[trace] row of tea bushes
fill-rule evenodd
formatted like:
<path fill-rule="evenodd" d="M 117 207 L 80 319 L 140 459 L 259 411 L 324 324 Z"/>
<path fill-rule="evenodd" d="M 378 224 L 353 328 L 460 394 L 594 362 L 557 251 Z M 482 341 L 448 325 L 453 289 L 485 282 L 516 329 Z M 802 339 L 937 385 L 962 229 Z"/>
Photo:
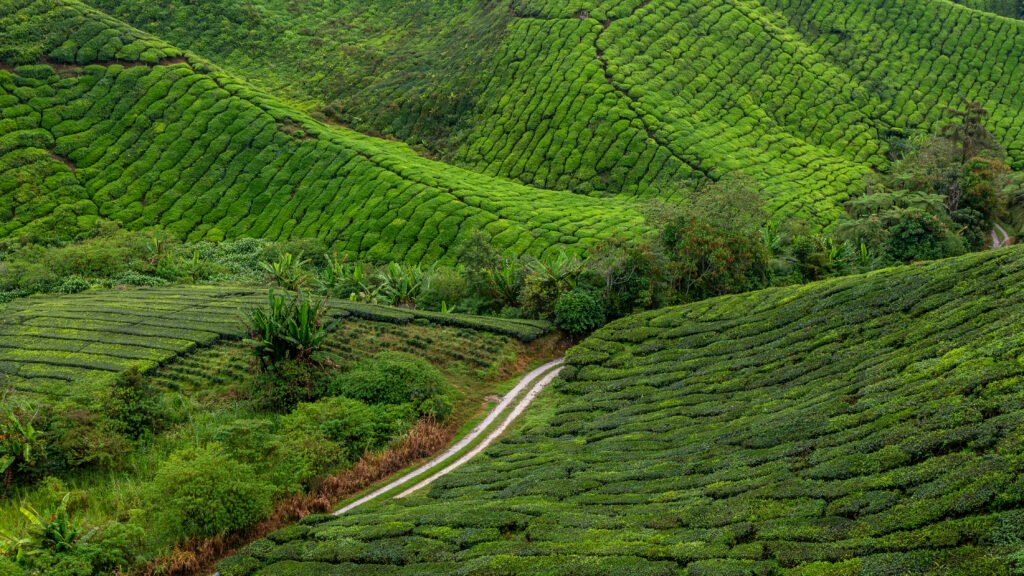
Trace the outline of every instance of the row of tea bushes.
<path fill-rule="evenodd" d="M 266 292 L 251 288 L 175 286 L 144 289 L 90 291 L 74 295 L 23 298 L 7 305 L 0 323 L 0 387 L 10 387 L 19 395 L 47 398 L 95 398 L 122 372 L 130 368 L 151 371 L 177 357 L 225 340 L 237 340 L 243 338 L 242 310 L 266 304 Z M 389 325 L 407 325 L 416 322 L 438 327 L 442 326 L 528 341 L 533 340 L 553 330 L 548 323 L 537 321 L 440 314 L 344 301 L 332 301 L 330 311 L 335 317 L 371 320 Z M 337 340 L 332 346 L 341 348 L 345 343 Z"/>
<path fill-rule="evenodd" d="M 85 66 L 37 64 L 0 69 L 0 236 L 33 234 L 67 236 L 89 229 L 98 217 L 118 220 L 133 228 L 160 226 L 183 238 L 216 240 L 249 236 L 277 239 L 317 237 L 346 255 L 385 260 L 432 261 L 454 257 L 449 252 L 474 230 L 484 230 L 507 255 L 555 253 L 561 249 L 577 250 L 599 238 L 635 229 L 643 219 L 625 201 L 587 199 L 571 193 L 538 190 L 424 159 L 405 146 L 322 125 L 220 72 L 208 72 L 206 63 L 174 61 L 151 66 L 106 62 Z M 25 7 L 7 18 L 48 26 L 51 13 L 35 14 L 34 7 Z M 94 11 L 93 29 L 107 19 Z M 80 33 L 68 27 L 67 36 Z"/>
<path fill-rule="evenodd" d="M 302 574 L 621 574 L 768 575 L 1011 574 L 1024 538 L 1021 444 L 1024 433 L 1024 341 L 1019 320 L 1024 312 L 1024 250 L 1014 248 L 811 284 L 725 297 L 634 315 L 610 324 L 569 352 L 563 378 L 510 436 L 423 493 L 402 500 L 368 505 L 339 518 L 313 517 L 253 545 L 220 565 L 223 576 Z"/>

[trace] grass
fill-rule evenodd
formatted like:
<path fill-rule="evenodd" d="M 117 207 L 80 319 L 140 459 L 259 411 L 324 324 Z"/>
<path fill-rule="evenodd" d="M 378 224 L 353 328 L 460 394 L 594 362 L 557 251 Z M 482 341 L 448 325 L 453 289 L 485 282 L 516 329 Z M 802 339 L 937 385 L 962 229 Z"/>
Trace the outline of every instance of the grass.
<path fill-rule="evenodd" d="M 1017 322 L 1024 307 L 1024 249 L 1011 248 L 796 287 L 766 290 L 635 315 L 611 324 L 569 352 L 563 380 L 538 401 L 515 431 L 478 458 L 417 495 L 397 501 L 371 503 L 340 518 L 311 517 L 294 530 L 252 545 L 220 566 L 225 576 L 307 573 L 396 574 L 496 573 L 805 575 L 810 574 L 1012 574 L 1010 555 L 1024 546 L 1020 476 L 1021 403 L 1024 398 L 1024 345 Z"/>

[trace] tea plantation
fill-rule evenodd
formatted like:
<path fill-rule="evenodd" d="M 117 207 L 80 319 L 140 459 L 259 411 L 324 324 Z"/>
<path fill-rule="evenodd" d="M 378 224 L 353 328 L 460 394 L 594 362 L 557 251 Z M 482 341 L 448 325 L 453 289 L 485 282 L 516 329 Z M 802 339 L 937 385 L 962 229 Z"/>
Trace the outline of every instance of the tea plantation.
<path fill-rule="evenodd" d="M 317 237 L 345 254 L 379 260 L 432 261 L 454 257 L 450 253 L 472 230 L 483 230 L 508 255 L 553 253 L 559 249 L 573 250 L 614 233 L 627 233 L 642 224 L 638 213 L 622 201 L 589 199 L 565 192 L 542 191 L 423 159 L 405 146 L 321 124 L 202 62 L 108 17 L 73 0 L 30 2 L 6 0 L 0 4 L 0 223 L 0 237 L 32 235 L 65 238 L 92 229 L 98 217 L 117 220 L 132 228 L 162 227 L 183 238 L 216 240 L 245 236 L 279 239 Z"/>
<path fill-rule="evenodd" d="M 569 352 L 564 378 L 510 437 L 420 495 L 356 510 L 340 518 L 314 516 L 254 544 L 219 566 L 223 576 L 321 574 L 555 574 L 796 575 L 1014 574 L 1019 567 L 1012 555 L 1024 547 L 1024 487 L 1021 474 L 1024 330 L 1024 250 L 1015 248 L 811 284 L 732 296 L 631 316 L 606 327 Z"/>
<path fill-rule="evenodd" d="M 120 291 L 93 291 L 77 295 L 38 297 L 17 300 L 0 315 L 0 387 L 12 390 L 19 396 L 41 399 L 79 399 L 85 401 L 101 397 L 119 373 L 133 367 L 146 372 L 222 341 L 239 340 L 244 336 L 243 310 L 266 304 L 266 292 L 255 288 L 202 287 L 175 287 Z M 344 301 L 332 301 L 330 313 L 336 318 L 347 319 L 329 348 L 343 358 L 355 359 L 354 345 L 367 338 L 351 337 L 360 320 L 387 325 L 402 325 L 416 321 L 436 327 L 449 326 L 530 341 L 551 330 L 546 322 L 489 318 L 398 309 Z M 229 359 L 242 371 L 234 374 L 238 383 L 244 380 L 249 368 L 245 362 L 237 364 L 247 353 L 240 350 Z M 473 346 L 455 346 L 450 357 L 473 365 L 472 356 L 465 353 Z"/>
<path fill-rule="evenodd" d="M 689 180 L 741 172 L 765 184 L 776 218 L 792 217 L 823 226 L 838 216 L 837 203 L 859 187 L 865 173 L 889 164 L 888 153 L 914 131 L 931 131 L 960 96 L 981 102 L 992 114 L 992 128 L 1018 168 L 1024 165 L 1024 137 L 1021 123 L 1024 23 L 995 15 L 1016 13 L 1019 2 L 995 0 L 965 2 L 970 8 L 942 0 L 832 2 L 821 0 L 761 0 L 754 2 L 687 0 L 585 1 L 518 0 L 506 3 L 408 2 L 400 10 L 391 2 L 329 3 L 256 0 L 241 8 L 200 1 L 183 7 L 170 0 L 93 0 L 93 4 L 131 23 L 195 51 L 277 93 L 285 93 L 307 111 L 322 112 L 362 130 L 384 133 L 422 144 L 456 164 L 548 189 L 674 198 L 686 193 Z M 249 31 L 242 38 L 230 26 Z M 406 14 L 418 14 L 412 26 Z"/>

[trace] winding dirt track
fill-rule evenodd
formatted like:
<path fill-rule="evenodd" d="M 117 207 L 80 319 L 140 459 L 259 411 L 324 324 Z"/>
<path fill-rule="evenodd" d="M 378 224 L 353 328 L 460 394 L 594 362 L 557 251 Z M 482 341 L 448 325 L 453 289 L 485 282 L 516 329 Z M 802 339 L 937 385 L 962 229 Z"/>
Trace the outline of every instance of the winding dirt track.
<path fill-rule="evenodd" d="M 494 409 L 469 433 L 441 454 L 405 475 L 350 503 L 333 513 L 340 515 L 388 493 L 404 488 L 395 498 L 405 497 L 427 486 L 470 460 L 496 441 L 507 428 L 533 401 L 542 390 L 559 375 L 563 359 L 560 358 L 538 367 L 524 376 L 513 389 L 509 391 Z M 470 450 L 440 470 L 422 480 L 418 480 L 430 471 L 454 458 L 469 446 L 473 446 Z M 474 446 L 472 445 L 489 429 L 490 433 L 481 441 Z M 492 424 L 501 417 L 501 422 L 492 428 Z"/>
<path fill-rule="evenodd" d="M 1008 233 L 996 222 L 995 227 L 991 232 L 992 244 L 992 249 L 997 249 L 1009 245 L 1011 239 Z M 1002 236 L 1001 240 L 999 237 L 1000 233 Z"/>

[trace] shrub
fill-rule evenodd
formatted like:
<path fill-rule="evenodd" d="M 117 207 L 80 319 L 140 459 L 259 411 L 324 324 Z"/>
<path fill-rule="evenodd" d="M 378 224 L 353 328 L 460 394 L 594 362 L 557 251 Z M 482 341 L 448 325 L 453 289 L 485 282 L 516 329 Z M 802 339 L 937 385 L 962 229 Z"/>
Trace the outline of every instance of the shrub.
<path fill-rule="evenodd" d="M 116 424 L 103 416 L 86 409 L 61 406 L 54 410 L 55 414 L 46 424 L 45 467 L 52 470 L 64 470 L 94 466 L 110 466 L 130 449 L 130 443 L 118 432 Z"/>
<path fill-rule="evenodd" d="M 111 387 L 110 397 L 107 402 L 107 412 L 118 431 L 132 439 L 137 439 L 156 430 L 161 422 L 158 393 L 137 368 L 133 367 L 119 375 Z"/>
<path fill-rule="evenodd" d="M 421 358 L 401 352 L 382 352 L 357 364 L 351 371 L 341 374 L 331 384 L 331 394 L 362 400 L 371 404 L 395 404 L 412 403 L 419 414 L 444 419 L 450 414 L 453 402 L 452 398 L 454 391 L 437 369 Z"/>
<path fill-rule="evenodd" d="M 65 278 L 56 288 L 56 292 L 63 294 L 75 294 L 83 292 L 91 288 L 91 286 L 87 280 L 77 275 L 73 275 Z"/>
<path fill-rule="evenodd" d="M 365 451 L 383 448 L 394 438 L 406 431 L 417 415 L 411 405 L 368 405 L 358 400 L 340 397 L 333 397 L 310 403 L 302 403 L 290 414 L 282 418 L 279 439 L 273 444 L 272 461 L 273 480 L 283 493 L 294 492 L 308 483 L 358 459 Z"/>
<path fill-rule="evenodd" d="M 7 403 L 6 398 L 3 398 L 4 402 L 0 407 L 0 476 L 3 480 L 3 486 L 6 491 L 17 477 L 29 475 L 41 451 L 43 440 L 42 436 L 33 424 L 36 418 L 36 413 L 31 407 L 23 406 L 17 408 Z"/>
<path fill-rule="evenodd" d="M 606 317 L 604 303 L 598 294 L 592 291 L 580 289 L 576 289 L 559 296 L 555 303 L 555 325 L 575 337 L 579 337 L 589 333 L 603 325 L 606 321 Z"/>
<path fill-rule="evenodd" d="M 313 401 L 324 396 L 328 388 L 327 373 L 319 365 L 293 360 L 283 360 L 270 365 L 256 375 L 252 384 L 252 393 L 253 399 L 261 409 L 282 413 L 292 410 L 298 403 Z"/>
<path fill-rule="evenodd" d="M 459 305 L 469 294 L 469 284 L 467 278 L 461 270 L 448 267 L 440 267 L 433 270 L 430 274 L 423 291 L 417 304 L 419 308 L 430 310 L 450 309 Z"/>
<path fill-rule="evenodd" d="M 161 464 L 146 492 L 149 508 L 158 528 L 174 538 L 207 537 L 237 531 L 250 526 L 266 517 L 272 506 L 273 487 L 258 478 L 251 466 L 236 461 L 226 454 L 219 444 L 211 444 L 204 447 L 175 452 Z"/>

